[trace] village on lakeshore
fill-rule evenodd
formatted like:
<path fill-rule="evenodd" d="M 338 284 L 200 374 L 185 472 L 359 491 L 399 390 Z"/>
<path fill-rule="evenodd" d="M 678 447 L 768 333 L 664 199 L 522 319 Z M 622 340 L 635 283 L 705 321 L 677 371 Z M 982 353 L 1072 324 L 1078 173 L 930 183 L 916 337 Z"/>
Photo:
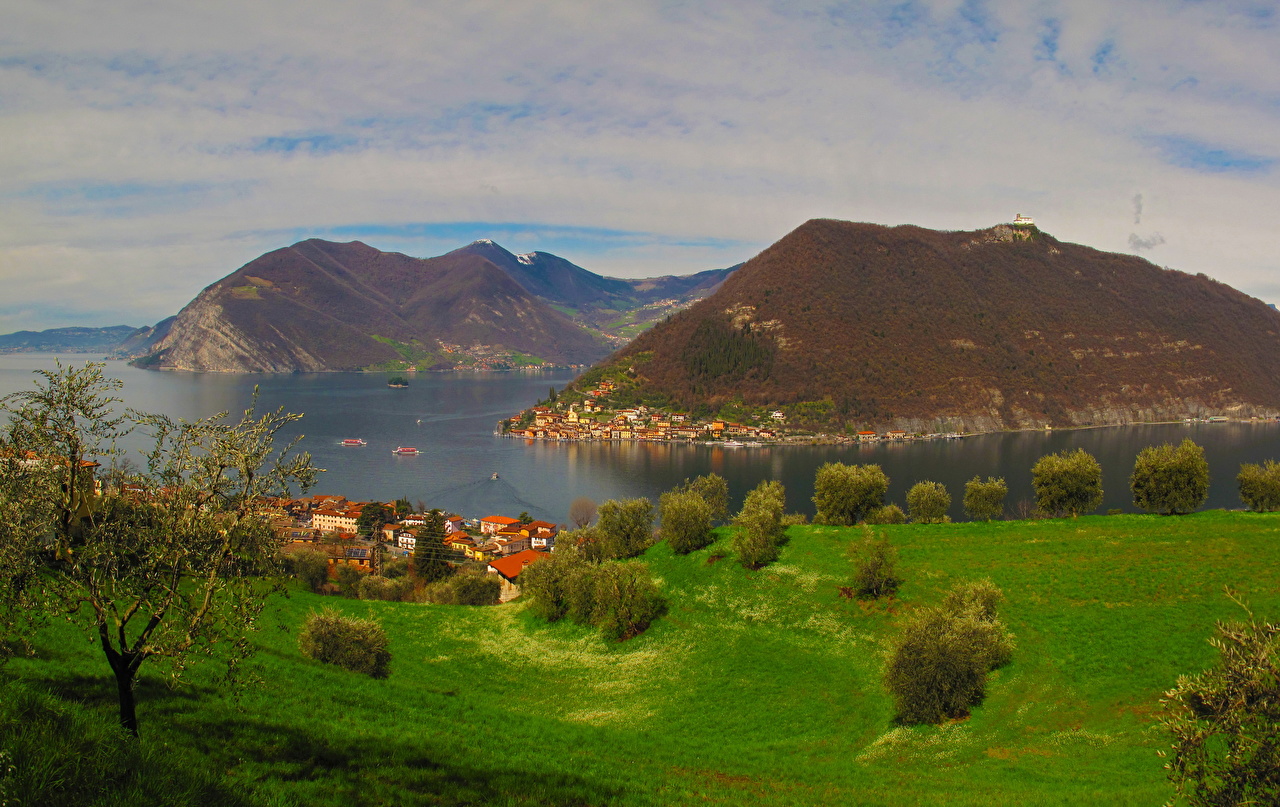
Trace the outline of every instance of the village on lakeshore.
<path fill-rule="evenodd" d="M 378 574 L 387 560 L 407 557 L 424 550 L 452 565 L 483 565 L 487 574 L 497 575 L 501 583 L 500 602 L 505 602 L 519 595 L 517 579 L 524 568 L 553 552 L 560 526 L 531 518 L 494 515 L 472 518 L 419 508 L 414 513 L 404 499 L 394 502 L 351 501 L 340 495 L 315 495 L 297 498 L 272 498 L 261 500 L 261 515 L 270 521 L 286 552 L 309 548 L 323 553 L 328 557 L 330 577 L 337 577 L 338 570 L 346 566 L 364 574 Z M 443 524 L 433 534 L 428 525 L 435 517 Z M 431 541 L 433 545 L 420 547 L 418 543 Z"/>
<path fill-rule="evenodd" d="M 811 444 L 815 442 L 841 444 L 940 439 L 959 439 L 975 433 L 961 431 L 942 431 L 912 432 L 902 429 L 871 430 L 848 430 L 842 434 L 819 433 L 790 425 L 786 409 L 758 408 L 755 412 L 741 406 L 746 423 L 715 416 L 700 416 L 639 403 L 623 405 L 615 399 L 621 384 L 617 381 L 604 378 L 583 393 L 570 387 L 558 395 L 553 390 L 550 398 L 498 424 L 496 433 L 504 437 L 556 441 L 606 441 L 610 440 L 702 443 L 725 447 L 756 447 L 775 444 Z M 1223 415 L 1184 418 L 1186 424 L 1228 422 L 1233 419 Z"/>

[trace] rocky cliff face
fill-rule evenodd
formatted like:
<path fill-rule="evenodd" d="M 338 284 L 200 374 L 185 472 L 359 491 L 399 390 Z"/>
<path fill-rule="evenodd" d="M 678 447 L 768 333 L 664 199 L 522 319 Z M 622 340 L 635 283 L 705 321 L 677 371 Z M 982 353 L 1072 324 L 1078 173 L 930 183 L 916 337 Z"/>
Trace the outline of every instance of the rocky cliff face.
<path fill-rule="evenodd" d="M 808 222 L 743 266 L 713 295 L 639 337 L 613 359 L 642 379 L 645 394 L 668 397 L 682 407 L 712 407 L 737 399 L 749 405 L 790 408 L 791 420 L 825 428 L 902 428 L 912 431 L 988 430 L 1112 424 L 1212 414 L 1271 415 L 1280 410 L 1280 314 L 1259 301 L 1208 278 L 1162 269 L 1134 256 L 1111 254 L 1059 241 L 1037 230 L 1002 226 L 974 232 L 950 232 L 817 220 Z"/>

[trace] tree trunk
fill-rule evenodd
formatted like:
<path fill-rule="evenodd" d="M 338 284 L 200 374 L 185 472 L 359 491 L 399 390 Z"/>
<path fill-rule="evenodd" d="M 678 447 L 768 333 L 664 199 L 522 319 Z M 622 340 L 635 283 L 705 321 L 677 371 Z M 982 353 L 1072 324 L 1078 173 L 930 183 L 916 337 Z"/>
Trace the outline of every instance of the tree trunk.
<path fill-rule="evenodd" d="M 127 656 L 121 656 L 111 660 L 112 669 L 115 676 L 118 691 L 119 715 L 121 726 L 135 738 L 139 737 L 133 686 L 135 673 Z"/>

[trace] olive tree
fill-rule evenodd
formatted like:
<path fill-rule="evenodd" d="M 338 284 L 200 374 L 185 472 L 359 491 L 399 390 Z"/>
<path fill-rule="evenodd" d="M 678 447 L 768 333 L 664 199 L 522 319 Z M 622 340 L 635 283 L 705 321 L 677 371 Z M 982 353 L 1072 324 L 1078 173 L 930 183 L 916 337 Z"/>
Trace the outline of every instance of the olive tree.
<path fill-rule="evenodd" d="M 816 509 L 815 523 L 843 526 L 851 526 L 866 518 L 867 514 L 882 505 L 888 489 L 889 479 L 879 465 L 848 465 L 840 463 L 827 463 L 819 468 L 815 477 L 815 492 L 813 499 Z"/>
<path fill-rule="evenodd" d="M 1218 622 L 1211 642 L 1220 655 L 1214 667 L 1194 676 L 1181 676 L 1161 700 L 1164 709 L 1159 720 L 1172 736 L 1171 752 L 1160 754 L 1166 758 L 1166 769 L 1180 796 L 1191 804 L 1207 806 L 1280 803 L 1280 624 L 1260 623 L 1250 611 L 1247 621 Z"/>
<path fill-rule="evenodd" d="M 1069 515 L 1074 517 L 1094 510 L 1101 504 L 1103 496 L 1101 467 L 1093 456 L 1081 449 L 1042 456 L 1032 468 L 1033 488 L 1038 509 L 1047 515 L 1058 517 Z"/>
<path fill-rule="evenodd" d="M 1254 512 L 1271 512 L 1280 509 L 1280 465 L 1270 459 L 1260 465 L 1250 463 L 1242 464 L 1237 480 L 1241 501 Z"/>
<path fill-rule="evenodd" d="M 141 665 L 152 659 L 176 680 L 199 658 L 222 652 L 232 674 L 251 649 L 245 634 L 254 629 L 281 567 L 277 538 L 259 511 L 262 496 L 290 496 L 292 488 L 309 489 L 317 474 L 308 454 L 292 452 L 297 440 L 278 450 L 275 441 L 281 431 L 302 416 L 280 410 L 259 415 L 252 404 L 238 421 L 228 422 L 226 413 L 194 421 L 173 420 L 165 416 L 118 410 L 120 382 L 104 377 L 102 363 L 43 371 L 35 389 L 5 396 L 2 403 L 10 418 L 0 448 L 0 488 L 5 512 L 21 514 L 20 528 L 9 533 L 19 543 L 5 552 L 0 587 L 10 590 L 6 603 L 80 622 L 98 641 L 116 682 L 121 724 L 130 734 L 138 735 L 134 687 Z M 120 488 L 96 492 L 93 465 L 112 454 L 112 442 L 135 427 L 152 438 L 145 465 Z"/>
<path fill-rule="evenodd" d="M 685 554 L 704 547 L 711 543 L 711 508 L 701 496 L 691 491 L 672 490 L 661 494 L 659 501 L 660 525 L 659 537 L 667 543 L 676 554 Z"/>
<path fill-rule="evenodd" d="M 643 553 L 653 542 L 653 531 L 654 509 L 647 497 L 626 500 L 607 500 L 599 506 L 599 517 L 596 528 L 599 534 L 604 559 L 611 559 L 632 557 Z"/>
<path fill-rule="evenodd" d="M 976 521 L 986 521 L 998 518 L 1003 514 L 1004 502 L 1008 493 L 1008 486 L 1003 478 L 988 477 L 985 482 L 976 476 L 966 483 L 963 501 L 963 506 L 967 516 Z"/>
<path fill-rule="evenodd" d="M 708 505 L 711 521 L 723 521 L 728 518 L 729 497 L 728 484 L 724 478 L 716 474 L 712 473 L 687 480 L 674 490 L 696 494 Z"/>
<path fill-rule="evenodd" d="M 1207 500 L 1209 484 L 1209 467 L 1202 447 L 1186 438 L 1179 446 L 1168 444 L 1146 447 L 1137 455 L 1130 481 L 1134 504 L 1139 508 L 1165 515 L 1191 513 Z"/>
<path fill-rule="evenodd" d="M 907 493 L 908 515 L 913 523 L 940 523 L 946 520 L 948 510 L 951 504 L 951 496 L 940 482 L 923 481 L 915 484 Z"/>
<path fill-rule="evenodd" d="M 764 481 L 748 493 L 742 509 L 733 520 L 738 529 L 733 539 L 733 546 L 742 565 L 749 568 L 759 568 L 777 559 L 785 531 L 782 521 L 785 504 L 785 490 L 779 481 Z"/>

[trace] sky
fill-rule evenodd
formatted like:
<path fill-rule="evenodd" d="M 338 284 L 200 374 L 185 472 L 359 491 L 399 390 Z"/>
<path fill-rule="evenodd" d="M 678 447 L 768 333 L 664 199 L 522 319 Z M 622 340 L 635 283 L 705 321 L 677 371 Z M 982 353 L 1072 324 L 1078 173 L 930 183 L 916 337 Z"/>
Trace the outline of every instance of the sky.
<path fill-rule="evenodd" d="M 1280 302 L 1276 214 L 1280 209 L 1280 9 L 1276 2 L 1001 2 L 908 0 L 904 2 L 524 2 L 517 0 L 450 2 L 241 2 L 3 0 L 0 47 L 0 332 L 68 326 L 144 325 L 175 313 L 201 289 L 264 253 L 313 236 L 428 257 L 489 237 L 514 252 L 549 251 L 598 273 L 625 278 L 690 273 L 744 262 L 812 217 L 953 230 L 979 229 L 1028 214 L 1055 237 L 1213 277 L 1270 303 Z"/>

